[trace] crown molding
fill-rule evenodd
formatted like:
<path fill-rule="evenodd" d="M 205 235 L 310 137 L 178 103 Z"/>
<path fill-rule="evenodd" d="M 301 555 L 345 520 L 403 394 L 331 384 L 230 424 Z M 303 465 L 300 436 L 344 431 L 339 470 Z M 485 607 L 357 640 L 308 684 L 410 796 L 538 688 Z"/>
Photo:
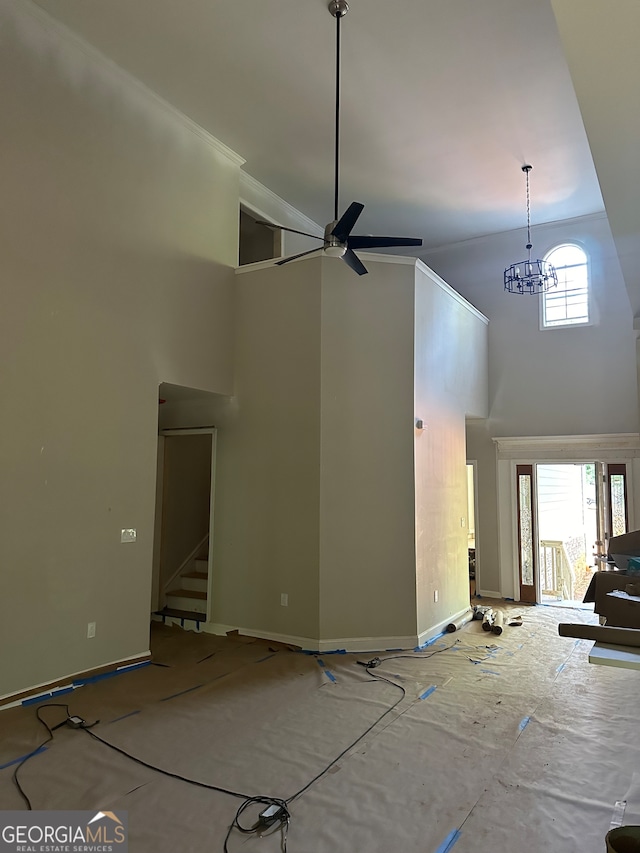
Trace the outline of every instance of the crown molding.
<path fill-rule="evenodd" d="M 158 94 L 137 78 L 117 64 L 71 29 L 53 17 L 32 0 L 13 0 L 13 6 L 23 11 L 58 38 L 64 49 L 81 52 L 93 63 L 97 65 L 121 84 L 137 93 L 180 124 L 236 166 L 241 166 L 246 162 L 243 158 Z"/>
<path fill-rule="evenodd" d="M 428 277 L 439 287 L 462 306 L 479 319 L 486 325 L 491 321 L 437 274 L 420 259 L 418 259 L 415 267 Z"/>
<path fill-rule="evenodd" d="M 413 266 L 427 277 L 436 285 L 467 310 L 488 326 L 490 320 L 432 270 L 421 260 L 413 257 L 388 254 L 380 254 L 358 251 L 358 256 L 363 262 Z M 240 266 L 235 269 L 235 274 L 242 274 L 272 267 L 278 259 L 276 258 Z M 296 263 L 324 256 L 320 255 L 310 255 L 295 259 L 290 263 Z M 318 252 L 322 252 L 322 246 L 318 246 Z"/>
<path fill-rule="evenodd" d="M 494 437 L 491 439 L 495 444 L 499 453 L 507 453 L 515 451 L 523 451 L 529 453 L 533 453 L 537 451 L 548 451 L 561 450 L 568 448 L 593 452 L 601 450 L 605 451 L 620 450 L 636 451 L 640 450 L 640 433 L 618 433 L 612 434 L 542 436 Z"/>
<path fill-rule="evenodd" d="M 240 170 L 240 203 L 267 220 L 281 218 L 286 221 L 273 223 L 289 227 L 297 226 L 298 230 L 305 230 L 310 233 L 314 233 L 321 239 L 324 235 L 324 229 L 288 202 L 245 171 Z M 269 215 L 268 210 L 276 211 Z"/>

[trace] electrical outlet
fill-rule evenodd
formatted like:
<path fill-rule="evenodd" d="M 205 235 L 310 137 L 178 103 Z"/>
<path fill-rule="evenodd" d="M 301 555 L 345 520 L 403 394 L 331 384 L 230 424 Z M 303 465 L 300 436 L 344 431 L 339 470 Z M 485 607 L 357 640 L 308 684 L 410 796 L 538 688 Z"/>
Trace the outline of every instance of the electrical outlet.
<path fill-rule="evenodd" d="M 137 533 L 136 529 L 133 528 L 129 529 L 121 529 L 121 543 L 134 542 L 136 541 Z"/>
<path fill-rule="evenodd" d="M 439 598 L 439 592 L 438 590 L 434 590 L 434 603 L 437 603 Z"/>
<path fill-rule="evenodd" d="M 96 622 L 89 622 L 87 628 L 87 638 L 94 638 L 96 634 Z"/>
<path fill-rule="evenodd" d="M 465 528 L 465 517 L 461 517 L 460 520 L 461 527 Z"/>
<path fill-rule="evenodd" d="M 281 593 L 280 600 L 281 606 L 285 607 L 288 606 L 288 594 L 286 593 Z"/>

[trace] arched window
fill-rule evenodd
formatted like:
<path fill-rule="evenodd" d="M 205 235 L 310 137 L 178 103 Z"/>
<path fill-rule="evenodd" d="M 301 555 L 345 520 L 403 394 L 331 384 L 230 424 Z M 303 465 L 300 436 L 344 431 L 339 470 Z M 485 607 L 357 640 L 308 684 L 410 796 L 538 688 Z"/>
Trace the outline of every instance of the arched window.
<path fill-rule="evenodd" d="M 558 276 L 558 286 L 542 294 L 542 328 L 581 324 L 589 324 L 589 297 L 588 262 L 586 254 L 579 246 L 572 244 L 562 244 L 553 249 L 543 258 L 555 266 Z"/>

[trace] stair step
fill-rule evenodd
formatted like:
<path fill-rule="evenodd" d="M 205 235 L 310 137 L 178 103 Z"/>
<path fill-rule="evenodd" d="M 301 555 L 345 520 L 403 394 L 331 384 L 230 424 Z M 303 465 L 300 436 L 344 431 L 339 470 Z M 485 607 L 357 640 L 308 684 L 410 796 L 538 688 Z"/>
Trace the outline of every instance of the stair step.
<path fill-rule="evenodd" d="M 156 612 L 157 615 L 177 618 L 199 622 L 206 620 L 206 614 L 195 611 L 190 611 L 167 607 L 165 607 L 161 610 Z"/>
<path fill-rule="evenodd" d="M 180 576 L 183 577 L 197 579 L 208 580 L 208 573 L 200 571 L 191 571 Z"/>
<path fill-rule="evenodd" d="M 171 596 L 185 598 L 191 598 L 205 600 L 207 599 L 207 595 L 206 591 L 193 590 L 187 589 L 175 589 L 167 592 L 167 596 Z"/>

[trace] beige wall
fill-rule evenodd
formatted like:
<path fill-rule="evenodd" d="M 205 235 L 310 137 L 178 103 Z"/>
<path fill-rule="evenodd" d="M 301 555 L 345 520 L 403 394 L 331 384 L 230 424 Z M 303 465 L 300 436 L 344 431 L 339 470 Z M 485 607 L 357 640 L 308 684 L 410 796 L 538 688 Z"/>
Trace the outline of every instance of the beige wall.
<path fill-rule="evenodd" d="M 466 528 L 460 528 L 460 516 L 466 516 L 465 413 L 486 414 L 486 323 L 444 284 L 412 263 L 367 260 L 368 276 L 360 278 L 335 259 L 317 258 L 281 267 L 244 271 L 237 276 L 236 396 L 215 406 L 211 414 L 218 431 L 214 560 L 214 623 L 349 647 L 369 637 L 368 648 L 376 648 L 376 638 L 407 644 L 468 605 Z M 415 439 L 414 418 L 419 408 L 431 426 L 421 442 Z M 441 591 L 438 606 L 428 605 L 434 584 Z M 280 606 L 280 593 L 289 594 L 289 607 Z"/>
<path fill-rule="evenodd" d="M 324 258 L 322 266 L 322 344 L 320 575 L 320 622 L 322 639 L 382 637 L 416 637 L 413 451 L 413 351 L 414 265 L 366 261 L 369 274 L 358 278 L 344 263 Z"/>
<path fill-rule="evenodd" d="M 2 420 L 0 541 L 4 608 L 0 626 L 0 696 L 148 650 L 159 381 L 166 381 L 228 394 L 232 387 L 232 269 L 237 257 L 239 167 L 138 87 L 58 34 L 21 2 L 9 0 L 0 7 L 0 105 L 2 132 L 0 233 L 3 291 L 0 339 Z M 120 529 L 137 527 L 137 543 L 120 545 Z M 87 641 L 87 622 L 97 622 L 96 638 Z"/>
<path fill-rule="evenodd" d="M 469 605 L 467 533 L 467 485 L 465 431 L 465 414 L 486 415 L 488 398 L 487 351 L 488 326 L 486 320 L 455 294 L 428 269 L 420 265 L 416 270 L 415 303 L 415 415 L 423 420 L 424 428 L 416 432 L 415 453 L 416 574 L 418 627 L 419 634 L 440 623 Z"/>
<path fill-rule="evenodd" d="M 243 272 L 236 276 L 237 316 L 235 351 L 235 395 L 232 401 L 221 402 L 214 413 L 217 435 L 217 464 L 215 497 L 213 623 L 299 637 L 316 637 L 318 632 L 318 515 L 320 464 L 319 438 L 320 386 L 320 304 L 319 259 L 289 265 Z M 284 607 L 279 603 L 282 592 L 288 595 L 289 605 Z"/>
<path fill-rule="evenodd" d="M 477 579 L 481 592 L 501 592 L 498 539 L 507 535 L 498 528 L 495 437 L 609 434 L 638 432 L 638 390 L 636 364 L 636 334 L 628 297 L 606 216 L 599 215 L 536 227 L 534 235 L 536 257 L 543 257 L 553 247 L 564 242 L 575 242 L 584 248 L 589 260 L 592 324 L 586 327 L 539 329 L 539 298 L 505 293 L 502 281 L 503 268 L 523 255 L 521 230 L 476 240 L 436 252 L 426 258 L 430 266 L 489 318 L 489 418 L 471 423 L 468 432 L 468 458 L 478 460 Z"/>

